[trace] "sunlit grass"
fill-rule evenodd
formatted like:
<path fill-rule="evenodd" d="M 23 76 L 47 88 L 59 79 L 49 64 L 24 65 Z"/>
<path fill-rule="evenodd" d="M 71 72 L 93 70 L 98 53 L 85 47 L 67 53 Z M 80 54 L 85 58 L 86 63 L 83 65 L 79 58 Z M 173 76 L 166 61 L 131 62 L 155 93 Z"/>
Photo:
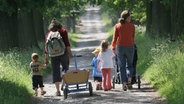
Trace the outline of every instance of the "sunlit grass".
<path fill-rule="evenodd" d="M 138 64 L 137 68 L 139 73 L 141 72 L 142 77 L 151 83 L 159 92 L 159 93 L 167 99 L 169 104 L 180 104 L 184 102 L 184 97 L 183 99 L 184 93 L 184 87 L 183 89 L 184 83 L 184 75 L 183 77 L 184 69 L 184 65 L 183 67 L 184 60 L 183 47 L 183 42 L 178 41 L 174 42 L 171 42 L 166 39 L 162 38 L 153 39 L 148 36 L 147 37 L 144 33 L 144 37 L 141 36 L 141 34 L 137 34 L 136 41 L 138 48 L 138 58 L 139 56 Z"/>
<path fill-rule="evenodd" d="M 0 100 L 2 104 L 11 104 L 13 103 L 22 104 L 29 103 L 27 102 L 32 94 L 32 87 L 30 71 L 29 64 L 31 61 L 31 53 L 34 52 L 41 53 L 35 48 L 36 49 L 31 49 L 23 50 L 13 49 L 9 51 L 5 52 L 0 52 L 0 89 L 1 91 L 0 96 Z M 42 60 L 43 55 L 40 54 L 40 59 Z"/>

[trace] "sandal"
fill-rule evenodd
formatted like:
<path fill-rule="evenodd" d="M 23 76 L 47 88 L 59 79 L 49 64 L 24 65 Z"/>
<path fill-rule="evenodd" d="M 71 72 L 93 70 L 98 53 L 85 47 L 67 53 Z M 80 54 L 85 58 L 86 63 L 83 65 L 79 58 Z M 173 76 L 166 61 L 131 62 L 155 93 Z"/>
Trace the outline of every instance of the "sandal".
<path fill-rule="evenodd" d="M 102 85 L 100 85 L 99 90 L 103 90 Z"/>
<path fill-rule="evenodd" d="M 100 85 L 98 83 L 96 86 L 96 90 L 100 90 Z"/>
<path fill-rule="evenodd" d="M 56 94 L 56 96 L 61 96 L 61 95 L 60 91 L 57 91 Z"/>
<path fill-rule="evenodd" d="M 42 91 L 41 94 L 42 95 L 46 94 L 46 91 Z"/>

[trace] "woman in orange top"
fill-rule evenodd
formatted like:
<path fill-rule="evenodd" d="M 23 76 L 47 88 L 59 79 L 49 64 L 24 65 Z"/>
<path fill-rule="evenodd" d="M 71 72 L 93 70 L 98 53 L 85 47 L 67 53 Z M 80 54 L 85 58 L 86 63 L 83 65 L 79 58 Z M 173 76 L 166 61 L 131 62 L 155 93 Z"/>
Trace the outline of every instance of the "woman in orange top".
<path fill-rule="evenodd" d="M 114 27 L 114 33 L 112 43 L 112 47 L 114 51 L 114 53 L 116 53 L 118 64 L 120 72 L 121 79 L 123 86 L 123 90 L 126 91 L 127 89 L 127 82 L 126 63 L 128 64 L 128 68 L 130 72 L 129 76 L 128 77 L 128 85 L 132 86 L 131 85 L 131 81 L 133 69 L 133 64 L 134 46 L 135 28 L 133 24 L 131 24 L 131 19 L 130 12 L 128 10 L 124 10 L 121 14 L 121 18 L 119 19 L 119 23 L 117 23 Z"/>

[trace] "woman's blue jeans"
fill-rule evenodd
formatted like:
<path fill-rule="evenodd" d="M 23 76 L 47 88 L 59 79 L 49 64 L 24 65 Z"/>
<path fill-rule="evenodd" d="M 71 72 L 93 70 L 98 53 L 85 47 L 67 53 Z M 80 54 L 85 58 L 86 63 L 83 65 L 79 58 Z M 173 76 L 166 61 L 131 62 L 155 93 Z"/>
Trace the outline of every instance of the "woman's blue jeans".
<path fill-rule="evenodd" d="M 134 50 L 134 46 L 117 46 L 116 49 L 116 55 L 118 63 L 119 71 L 120 71 L 120 75 L 122 83 L 125 82 L 127 82 L 127 76 L 126 67 L 126 63 L 127 61 L 129 71 L 130 73 L 129 72 L 129 77 L 133 78 L 132 77 L 133 69 L 133 60 Z"/>

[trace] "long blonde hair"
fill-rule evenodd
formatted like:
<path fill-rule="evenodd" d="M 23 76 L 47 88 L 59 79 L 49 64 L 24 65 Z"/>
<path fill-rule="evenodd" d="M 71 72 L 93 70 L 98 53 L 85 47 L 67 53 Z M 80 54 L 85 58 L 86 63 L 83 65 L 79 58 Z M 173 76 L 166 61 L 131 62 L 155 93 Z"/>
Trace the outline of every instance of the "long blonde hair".
<path fill-rule="evenodd" d="M 109 44 L 108 40 L 102 40 L 101 45 L 101 51 L 104 52 L 108 49 L 109 45 Z"/>

